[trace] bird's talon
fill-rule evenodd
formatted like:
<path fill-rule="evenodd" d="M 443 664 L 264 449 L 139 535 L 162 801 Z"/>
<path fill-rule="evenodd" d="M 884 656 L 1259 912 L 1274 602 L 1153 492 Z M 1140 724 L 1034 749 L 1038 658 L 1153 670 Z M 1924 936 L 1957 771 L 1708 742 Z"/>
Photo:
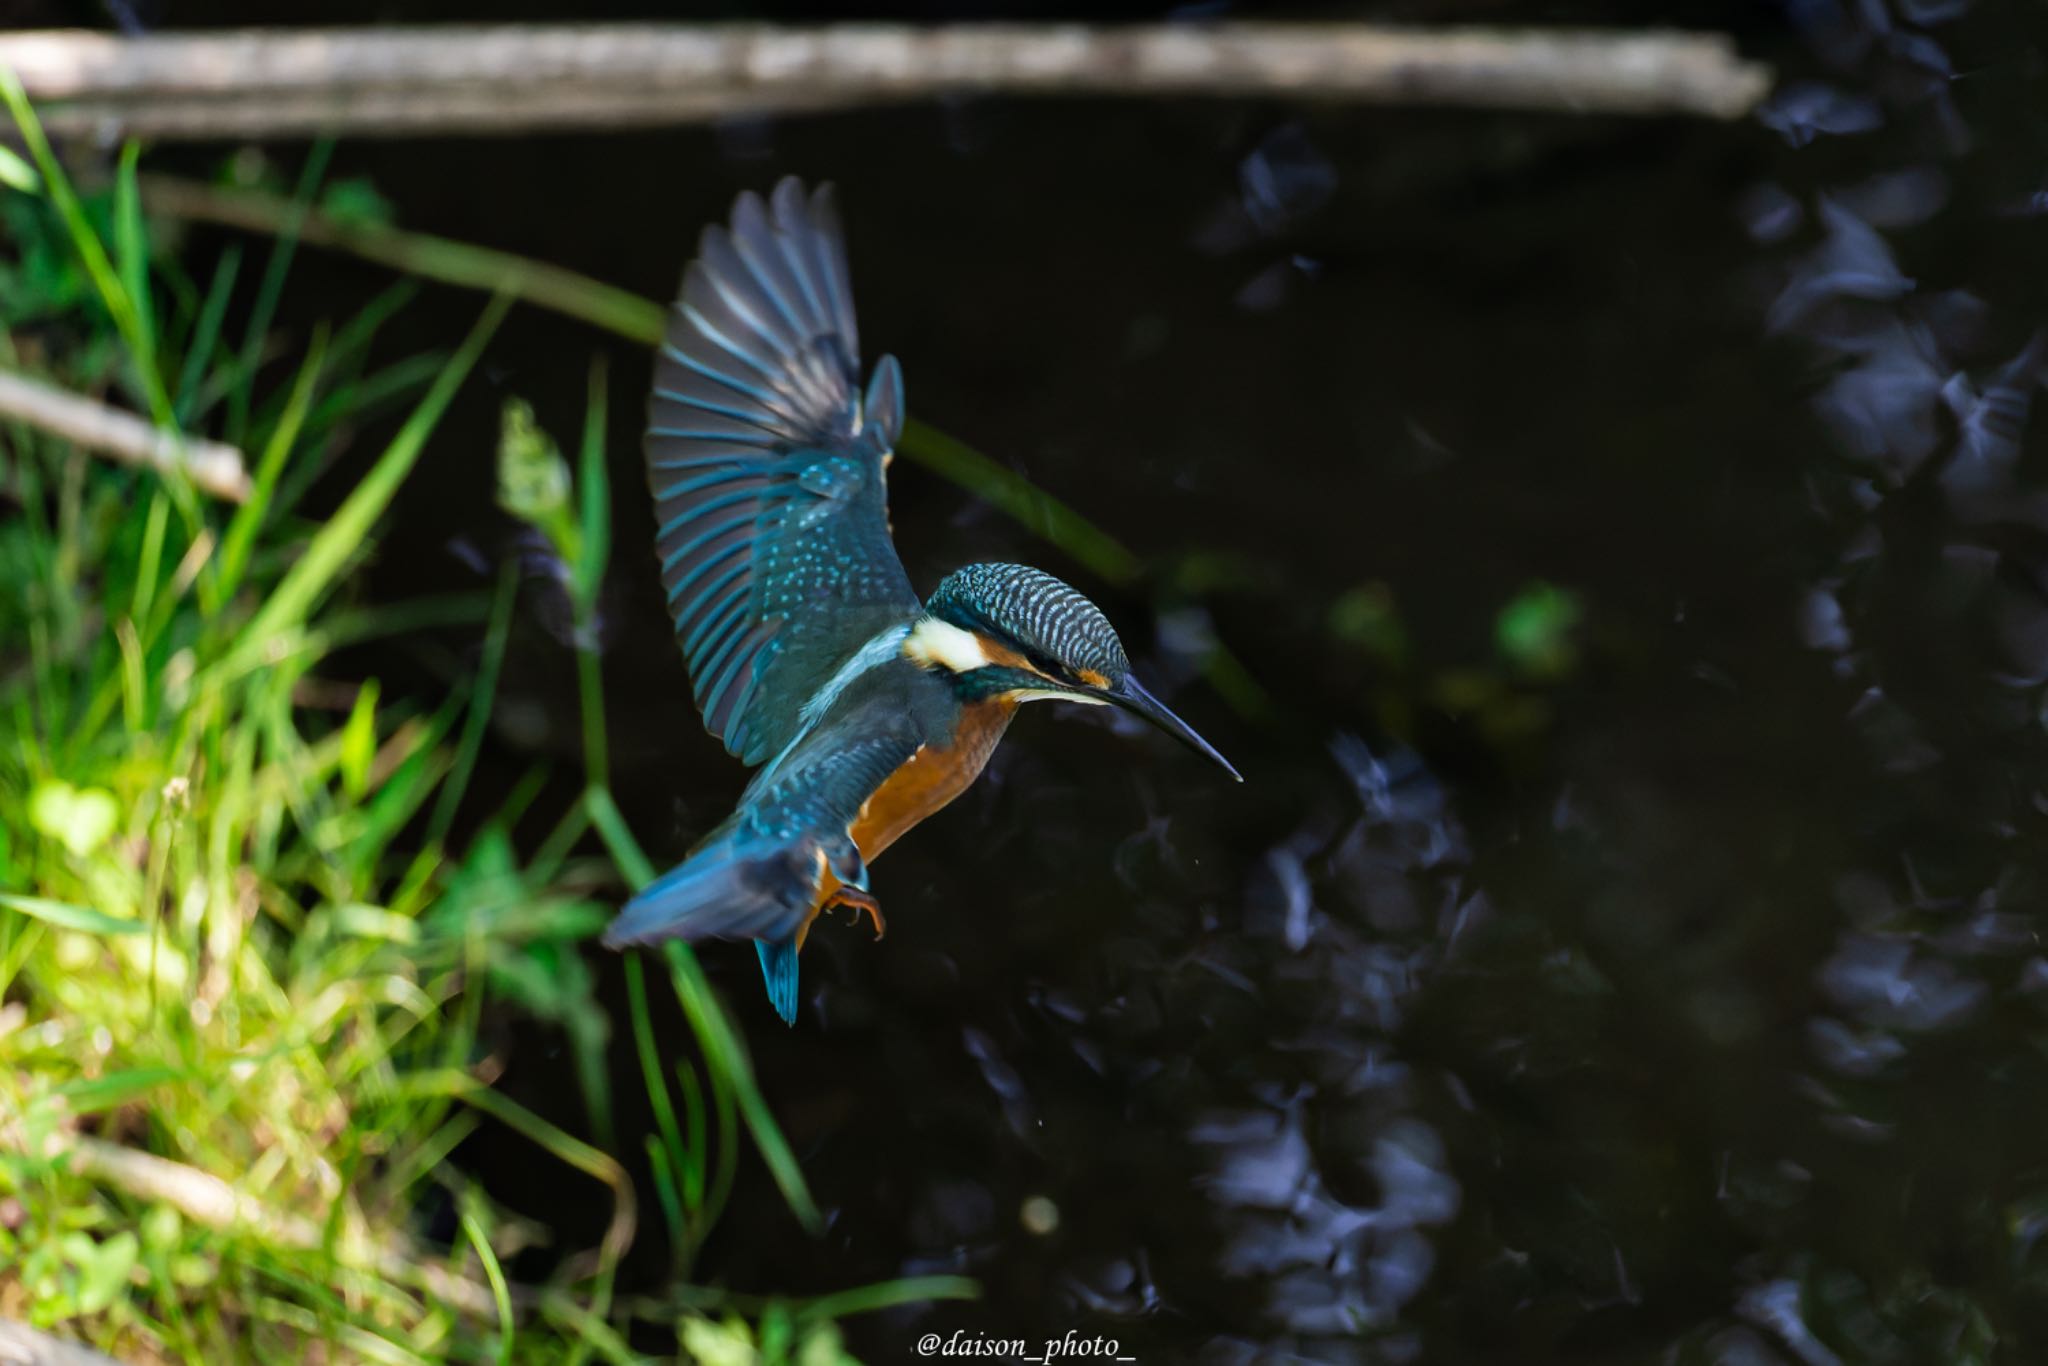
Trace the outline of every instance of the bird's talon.
<path fill-rule="evenodd" d="M 857 925 L 863 912 L 873 920 L 875 928 L 875 938 L 878 943 L 884 936 L 886 929 L 885 921 L 878 901 L 872 894 L 849 887 L 841 887 L 834 892 L 830 906 L 834 908 L 845 907 L 850 913 L 852 923 Z"/>

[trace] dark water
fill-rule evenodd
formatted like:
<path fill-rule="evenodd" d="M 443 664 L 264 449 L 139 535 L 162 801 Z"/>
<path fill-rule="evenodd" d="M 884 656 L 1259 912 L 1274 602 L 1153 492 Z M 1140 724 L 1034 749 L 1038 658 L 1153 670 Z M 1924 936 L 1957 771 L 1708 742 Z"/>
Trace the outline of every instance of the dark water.
<path fill-rule="evenodd" d="M 1102 594 L 1144 675 L 1246 772 L 1239 789 L 1158 738 L 1050 707 L 1027 710 L 981 784 L 878 864 L 889 939 L 822 926 L 804 959 L 809 1004 L 794 1031 L 774 1021 L 744 947 L 707 950 L 832 1227 L 809 1241 L 753 1172 L 695 1274 L 744 1291 L 811 1292 L 926 1270 L 977 1276 L 986 1298 L 848 1324 L 862 1355 L 901 1360 L 921 1333 L 1111 1334 L 1142 1361 L 1895 1362 L 2048 1360 L 2048 957 L 2042 954 L 2048 526 L 2029 337 L 2048 320 L 2048 132 L 2041 6 L 1804 0 L 1739 12 L 1745 44 L 1798 79 L 1759 120 L 1732 125 L 1196 103 L 983 103 L 626 136 L 342 147 L 337 170 L 371 176 L 414 226 L 521 251 L 665 297 L 701 224 L 787 171 L 841 184 L 866 344 L 902 357 L 914 413 L 1024 472 L 1145 555 L 1158 591 Z M 612 356 L 618 537 L 606 661 L 621 798 L 649 848 L 673 856 L 725 812 L 742 775 L 700 731 L 660 606 L 634 440 L 646 357 L 573 325 L 529 311 L 493 347 L 488 378 L 573 433 L 589 355 Z M 451 541 L 502 554 L 510 533 L 489 505 L 494 392 L 474 392 L 406 495 L 379 593 L 468 584 Z M 961 491 L 899 462 L 891 496 L 899 544 L 918 584 L 972 559 L 1021 559 L 1102 586 Z M 496 765 L 574 754 L 570 664 L 535 597 L 513 656 Z M 523 1149 L 478 1142 L 469 1157 L 507 1200 L 590 1242 L 603 1212 L 570 1192 L 519 1192 Z M 1543 583 L 1578 611 L 1560 654 L 1519 665 L 1497 643 L 1501 610 Z M 574 1124 L 567 1054 L 542 1036 L 517 1039 L 505 1086 Z M 1212 633 L 1242 657 L 1271 707 L 1238 714 L 1194 673 Z M 301 274 L 300 307 L 342 306 L 380 276 L 327 260 Z M 431 293 L 412 309 L 415 345 L 446 343 L 475 301 Z M 633 1279 L 657 1291 L 664 1260 L 651 1204 Z"/>

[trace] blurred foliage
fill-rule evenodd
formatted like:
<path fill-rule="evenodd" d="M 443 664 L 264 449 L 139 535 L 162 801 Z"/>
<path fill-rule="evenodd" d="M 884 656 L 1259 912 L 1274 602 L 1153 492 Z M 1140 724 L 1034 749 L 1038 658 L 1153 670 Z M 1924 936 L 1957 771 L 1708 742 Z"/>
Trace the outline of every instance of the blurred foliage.
<path fill-rule="evenodd" d="M 731 1316 L 718 1320 L 698 1318 L 684 1320 L 679 1331 L 682 1345 L 689 1357 L 703 1366 L 837 1366 L 854 1361 L 842 1348 L 837 1330 L 831 1323 L 819 1323 L 800 1329 L 783 1312 L 772 1312 L 764 1316 L 757 1331 L 741 1319 Z"/>
<path fill-rule="evenodd" d="M 1392 589 L 1382 581 L 1373 581 L 1347 590 L 1332 605 L 1329 616 L 1329 631 L 1338 641 L 1358 647 L 1383 666 L 1398 669 L 1408 663 L 1410 643 Z"/>
<path fill-rule="evenodd" d="M 1496 621 L 1496 647 L 1515 672 L 1539 681 L 1558 681 L 1572 674 L 1579 660 L 1572 634 L 1582 618 L 1582 609 L 1576 595 L 1541 581 L 1527 585 L 1501 609 Z"/>
<path fill-rule="evenodd" d="M 1549 693 L 1582 673 L 1579 638 L 1585 610 L 1577 593 L 1540 580 L 1523 585 L 1495 614 L 1492 659 L 1434 664 L 1419 656 L 1393 587 L 1374 579 L 1342 591 L 1330 605 L 1326 620 L 1327 635 L 1369 665 L 1371 710 L 1386 732 L 1411 743 L 1417 736 L 1419 709 L 1426 708 L 1470 727 L 1489 746 L 1511 755 L 1548 731 L 1555 718 Z"/>

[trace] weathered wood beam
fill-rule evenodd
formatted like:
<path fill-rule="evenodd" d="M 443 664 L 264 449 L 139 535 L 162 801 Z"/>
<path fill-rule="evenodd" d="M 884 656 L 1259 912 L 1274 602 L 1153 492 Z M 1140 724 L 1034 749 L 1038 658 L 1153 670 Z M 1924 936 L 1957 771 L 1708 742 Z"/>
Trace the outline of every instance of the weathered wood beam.
<path fill-rule="evenodd" d="M 653 126 L 753 113 L 817 111 L 962 94 L 1060 96 L 1207 96 L 1730 118 L 1746 113 L 1771 85 L 1769 68 L 1742 60 L 1724 35 L 1668 32 L 1429 30 L 1328 23 L 1111 26 L 1064 24 L 884 25 L 583 25 L 251 30 L 123 36 L 79 30 L 0 34 L 0 66 L 13 70 L 52 131 L 70 135 L 205 139 L 303 136 L 326 132 L 392 135 L 505 134 L 552 128 Z"/>

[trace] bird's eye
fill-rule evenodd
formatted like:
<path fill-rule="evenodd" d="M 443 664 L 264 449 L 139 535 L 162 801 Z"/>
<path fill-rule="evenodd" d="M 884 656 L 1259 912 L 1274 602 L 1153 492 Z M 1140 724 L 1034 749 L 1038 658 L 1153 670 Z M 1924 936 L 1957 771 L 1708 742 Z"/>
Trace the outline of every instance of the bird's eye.
<path fill-rule="evenodd" d="M 1049 658 L 1034 656 L 1031 661 L 1033 669 L 1049 681 L 1066 687 L 1078 687 L 1082 685 L 1072 669 Z"/>

